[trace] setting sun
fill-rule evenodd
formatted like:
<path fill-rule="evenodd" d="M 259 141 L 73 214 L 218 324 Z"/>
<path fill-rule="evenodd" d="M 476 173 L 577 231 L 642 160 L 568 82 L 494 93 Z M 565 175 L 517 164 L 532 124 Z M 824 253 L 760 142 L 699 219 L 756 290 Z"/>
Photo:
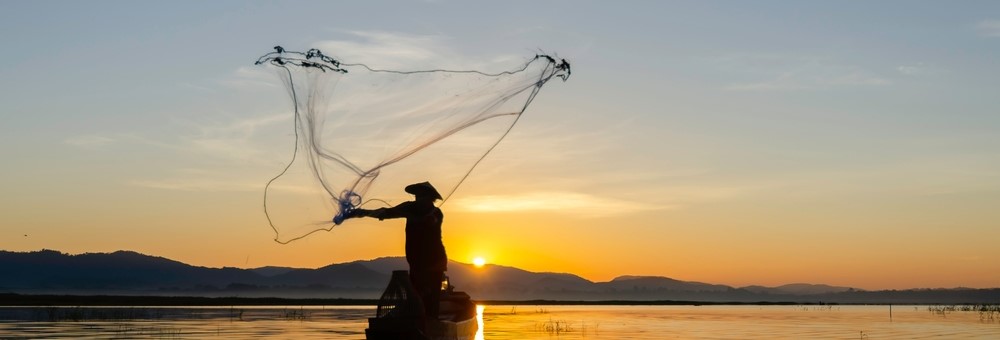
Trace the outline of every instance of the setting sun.
<path fill-rule="evenodd" d="M 482 257 L 475 257 L 473 260 L 473 262 L 474 266 L 479 267 L 481 267 L 485 265 L 486 264 L 486 260 Z"/>

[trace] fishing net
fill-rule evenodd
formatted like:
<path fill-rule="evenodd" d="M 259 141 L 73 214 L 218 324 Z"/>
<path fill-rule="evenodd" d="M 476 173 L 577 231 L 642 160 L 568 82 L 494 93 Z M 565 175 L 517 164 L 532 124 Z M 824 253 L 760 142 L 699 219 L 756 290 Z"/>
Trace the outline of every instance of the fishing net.
<path fill-rule="evenodd" d="M 512 70 L 494 73 L 437 69 L 427 70 L 391 70 L 374 68 L 364 64 L 343 62 L 314 49 L 302 53 L 275 47 L 275 51 L 260 57 L 255 63 L 276 70 L 293 102 L 295 143 L 289 163 L 265 186 L 264 211 L 279 243 L 287 243 L 321 230 L 329 230 L 344 222 L 344 216 L 356 207 L 374 208 L 396 204 L 411 198 L 402 189 L 408 184 L 430 181 L 444 197 L 439 203 L 443 205 L 473 170 L 513 127 L 543 86 L 552 78 L 567 79 L 570 74 L 569 62 L 544 55 L 537 55 Z"/>

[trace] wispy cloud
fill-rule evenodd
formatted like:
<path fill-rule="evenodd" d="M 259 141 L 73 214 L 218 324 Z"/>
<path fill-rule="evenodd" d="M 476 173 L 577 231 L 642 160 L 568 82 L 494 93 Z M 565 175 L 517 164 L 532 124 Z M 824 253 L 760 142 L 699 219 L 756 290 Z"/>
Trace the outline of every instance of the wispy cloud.
<path fill-rule="evenodd" d="M 221 85 L 241 90 L 248 90 L 264 88 L 271 88 L 275 89 L 279 88 L 280 84 L 276 79 L 275 75 L 263 67 L 257 66 L 241 66 L 234 71 L 232 75 L 224 79 L 218 80 Z"/>
<path fill-rule="evenodd" d="M 738 76 L 744 78 L 755 78 L 759 80 L 737 81 L 726 85 L 725 89 L 737 91 L 785 91 L 863 86 L 867 87 L 888 85 L 892 83 L 890 79 L 871 72 L 857 66 L 846 64 L 820 57 L 789 57 L 777 55 L 755 55 L 751 54 L 726 57 L 717 59 L 716 63 L 719 68 L 733 76 Z"/>
<path fill-rule="evenodd" d="M 261 141 L 257 135 L 258 130 L 279 124 L 287 123 L 294 115 L 286 113 L 276 114 L 239 119 L 220 124 L 208 125 L 196 125 L 197 134 L 182 137 L 175 147 L 184 152 L 188 152 L 205 154 L 222 159 L 226 159 L 250 162 L 258 162 L 263 159 L 262 155 L 263 151 L 260 146 Z"/>
<path fill-rule="evenodd" d="M 655 195 L 665 196 L 661 199 L 678 208 L 707 203 L 723 201 L 736 198 L 747 195 L 752 192 L 760 190 L 770 184 L 763 183 L 746 184 L 734 185 L 703 184 L 699 185 L 692 184 L 660 187 L 656 188 L 657 192 L 651 191 L 650 195 Z"/>
<path fill-rule="evenodd" d="M 925 65 L 922 63 L 915 63 L 913 64 L 909 64 L 897 66 L 896 70 L 900 73 L 906 75 L 914 75 L 922 73 L 925 69 Z"/>
<path fill-rule="evenodd" d="M 158 179 L 148 180 L 132 180 L 127 183 L 133 186 L 157 189 L 182 191 L 201 192 L 220 192 L 224 191 L 233 192 L 262 192 L 264 185 L 262 181 L 248 181 L 228 180 L 204 178 L 196 178 L 191 178 Z M 280 185 L 273 185 L 269 188 L 273 190 L 307 194 L 313 192 L 310 188 L 298 186 Z"/>
<path fill-rule="evenodd" d="M 569 214 L 596 217 L 632 213 L 637 211 L 662 209 L 671 208 L 667 206 L 660 206 L 639 202 L 628 201 L 572 192 L 533 192 L 524 194 L 472 196 L 455 199 L 453 205 L 459 210 L 471 212 L 515 212 L 550 211 Z"/>
<path fill-rule="evenodd" d="M 349 39 L 319 41 L 312 46 L 347 63 L 363 63 L 375 68 L 406 70 L 436 68 L 451 69 L 487 69 L 493 64 L 498 63 L 509 64 L 509 60 L 517 60 L 518 56 L 508 55 L 495 56 L 486 64 L 459 52 L 451 45 L 449 37 L 440 35 L 418 35 L 381 31 L 347 31 Z"/>
<path fill-rule="evenodd" d="M 200 116 L 196 122 L 184 121 L 188 126 L 187 132 L 174 140 L 163 143 L 166 148 L 189 157 L 195 157 L 207 167 L 258 165 L 269 167 L 287 161 L 292 145 L 292 112 L 277 114 L 212 120 L 212 115 Z M 313 46 L 347 63 L 364 63 L 372 67 L 404 70 L 434 68 L 459 69 L 479 68 L 473 60 L 491 65 L 502 64 L 507 68 L 518 63 L 503 55 L 486 61 L 459 53 L 450 45 L 448 37 L 435 35 L 417 35 L 378 31 L 349 31 L 344 39 L 316 42 Z M 414 134 L 390 134 L 396 126 L 378 126 L 368 117 L 363 116 L 352 119 L 331 116 L 325 123 L 325 133 L 336 129 L 337 133 L 324 134 L 323 146 L 336 145 L 330 149 L 355 162 L 354 157 L 370 159 L 376 155 L 358 153 L 372 148 L 383 152 L 396 146 L 393 142 L 400 140 L 404 142 Z M 169 190 L 225 190 L 229 191 L 260 190 L 261 183 L 235 182 L 221 174 L 167 174 L 159 178 L 151 178 L 133 181 L 132 185 Z M 354 103 L 362 103 L 365 110 L 381 111 L 376 105 L 386 105 L 384 112 L 400 112 L 400 107 L 413 111 L 423 110 L 424 106 L 441 105 L 440 102 L 423 100 L 428 96 L 414 95 L 413 88 L 407 92 L 391 90 L 396 84 L 388 84 L 390 90 L 350 92 L 350 86 L 345 86 Z M 282 84 L 268 67 L 247 66 L 234 69 L 231 77 L 217 81 L 225 86 L 246 91 L 258 91 L 266 87 L 282 92 Z M 485 137 L 465 134 L 450 136 L 448 142 L 463 148 L 467 145 L 482 145 L 481 153 L 490 143 L 474 139 Z M 181 84 L 186 87 L 202 91 L 211 90 L 196 84 Z M 409 105 L 406 99 L 410 99 L 417 104 Z M 340 145 L 347 140 L 351 147 Z M 448 96 L 442 96 L 446 100 L 455 100 Z M 280 139 L 284 142 L 280 146 L 276 141 Z M 350 115 L 353 110 L 342 110 Z M 356 130 L 351 126 L 363 126 Z M 348 128 L 338 127 L 345 123 Z M 443 105 L 458 105 L 447 102 Z M 471 166 L 471 162 L 460 166 Z"/>
<path fill-rule="evenodd" d="M 215 91 L 213 88 L 206 86 L 197 84 L 190 82 L 183 82 L 178 84 L 179 86 L 187 89 L 191 89 L 204 93 L 211 93 Z"/>
<path fill-rule="evenodd" d="M 116 140 L 110 137 L 101 135 L 92 134 L 90 135 L 85 135 L 73 137 L 69 138 L 64 141 L 66 144 L 78 147 L 90 148 L 93 147 L 99 147 L 114 143 Z"/>
<path fill-rule="evenodd" d="M 818 84 L 823 84 L 837 86 L 839 85 L 850 86 L 858 85 L 863 86 L 875 86 L 888 85 L 892 83 L 889 79 L 877 76 L 861 71 L 854 71 L 849 73 L 822 78 L 819 79 Z"/>
<path fill-rule="evenodd" d="M 982 35 L 988 37 L 1000 37 L 1000 20 L 986 20 L 978 23 L 976 26 L 977 31 Z"/>
<path fill-rule="evenodd" d="M 268 174 L 264 172 L 266 168 L 274 169 L 282 162 L 287 161 L 287 156 L 283 154 L 279 156 L 273 138 L 261 137 L 260 129 L 275 128 L 281 124 L 290 124 L 292 114 L 273 114 L 232 120 L 222 123 L 209 124 L 187 122 L 194 128 L 188 128 L 196 132 L 180 136 L 170 141 L 157 141 L 135 136 L 129 138 L 129 141 L 156 147 L 179 155 L 187 161 L 181 167 L 170 169 L 161 169 L 160 175 L 148 175 L 144 178 L 130 180 L 126 183 L 133 186 L 166 190 L 193 191 L 261 191 Z M 302 188 L 271 186 L 277 190 L 300 191 Z M 246 174 L 257 173 L 254 178 L 240 178 L 236 174 Z M 234 168 L 244 169 L 235 174 L 230 170 Z"/>
<path fill-rule="evenodd" d="M 205 168 L 180 168 L 170 170 L 171 175 L 163 178 L 156 178 L 134 179 L 125 182 L 129 185 L 139 187 L 167 190 L 199 192 L 262 192 L 268 176 L 256 176 L 251 172 L 232 172 L 227 169 Z M 312 194 L 316 189 L 300 182 L 290 181 L 280 181 L 272 184 L 269 189 L 288 193 Z"/>
<path fill-rule="evenodd" d="M 772 78 L 756 82 L 736 83 L 728 85 L 726 89 L 738 91 L 782 91 L 816 89 L 859 86 L 882 86 L 892 84 L 891 80 L 858 70 L 836 70 L 832 68 L 827 69 L 819 68 L 812 69 L 802 69 L 784 72 Z"/>
<path fill-rule="evenodd" d="M 401 61 L 413 63 L 438 58 L 440 53 L 447 53 L 448 48 L 443 44 L 444 36 L 431 36 L 411 35 L 374 31 L 352 31 L 348 33 L 359 39 L 357 41 L 339 40 L 322 41 L 315 44 L 318 48 L 325 50 L 329 53 L 339 56 L 349 62 L 359 62 L 367 58 L 379 57 L 382 64 L 394 64 Z M 401 66 L 397 64 L 393 66 Z"/>

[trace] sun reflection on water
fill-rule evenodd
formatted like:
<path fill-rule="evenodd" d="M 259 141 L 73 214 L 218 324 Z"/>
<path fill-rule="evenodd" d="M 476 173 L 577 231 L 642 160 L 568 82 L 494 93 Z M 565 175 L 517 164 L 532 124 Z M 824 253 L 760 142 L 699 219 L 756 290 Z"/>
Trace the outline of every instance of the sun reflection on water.
<path fill-rule="evenodd" d="M 476 305 L 476 311 L 477 331 L 475 336 L 475 340 L 484 340 L 484 327 L 483 314 L 485 309 L 485 305 Z"/>

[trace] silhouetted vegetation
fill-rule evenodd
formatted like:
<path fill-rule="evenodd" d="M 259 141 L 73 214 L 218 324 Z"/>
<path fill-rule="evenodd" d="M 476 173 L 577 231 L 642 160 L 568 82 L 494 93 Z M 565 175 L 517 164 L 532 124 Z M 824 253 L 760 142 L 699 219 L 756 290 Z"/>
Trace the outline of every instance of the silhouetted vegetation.
<path fill-rule="evenodd" d="M 174 296 L 146 296 L 80 295 L 32 295 L 5 293 L 0 293 L 0 305 L 7 306 L 251 306 L 286 306 L 290 305 L 299 306 L 348 305 L 377 305 L 378 300 L 370 299 L 344 299 L 336 298 L 332 299 L 312 298 L 299 299 L 295 298 L 257 298 L 235 297 L 196 297 Z"/>
<path fill-rule="evenodd" d="M 1000 321 L 1000 304 L 970 304 L 968 305 L 940 305 L 928 306 L 928 311 L 939 315 L 946 316 L 951 313 L 956 312 L 978 312 L 981 320 L 988 321 Z"/>

